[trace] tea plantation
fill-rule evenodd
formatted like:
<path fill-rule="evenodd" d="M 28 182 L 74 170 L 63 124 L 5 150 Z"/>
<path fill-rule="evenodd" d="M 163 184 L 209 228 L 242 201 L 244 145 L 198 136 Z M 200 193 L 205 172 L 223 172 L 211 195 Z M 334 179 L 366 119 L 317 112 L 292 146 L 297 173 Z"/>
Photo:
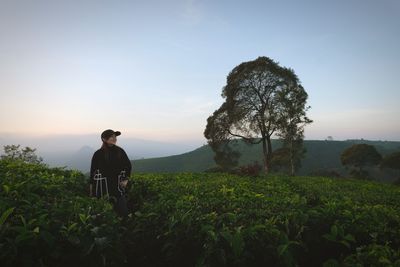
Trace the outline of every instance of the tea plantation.
<path fill-rule="evenodd" d="M 132 212 L 126 221 L 117 217 L 110 202 L 106 199 L 98 200 L 87 196 L 87 178 L 79 171 L 51 168 L 38 164 L 28 164 L 20 161 L 0 160 L 0 266 L 400 266 L 400 187 L 372 182 L 348 179 L 335 179 L 323 177 L 287 177 L 283 176 L 245 177 L 214 173 L 173 173 L 145 174 L 133 173 L 128 193 L 129 205 Z"/>

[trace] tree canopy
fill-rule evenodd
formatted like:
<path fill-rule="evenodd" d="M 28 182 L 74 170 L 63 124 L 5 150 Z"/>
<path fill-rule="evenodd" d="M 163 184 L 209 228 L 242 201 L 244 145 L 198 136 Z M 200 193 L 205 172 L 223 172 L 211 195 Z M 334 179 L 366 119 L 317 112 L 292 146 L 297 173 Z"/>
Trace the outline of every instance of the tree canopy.
<path fill-rule="evenodd" d="M 257 144 L 262 143 L 264 160 L 263 159 L 265 174 L 269 171 L 272 153 L 271 136 L 275 133 L 279 133 L 282 138 L 290 143 L 292 149 L 297 149 L 293 145 L 295 140 L 303 138 L 302 128 L 305 124 L 313 122 L 304 115 L 309 107 L 306 107 L 307 94 L 301 85 L 297 76 L 292 69 L 279 66 L 278 62 L 266 57 L 259 57 L 255 60 L 241 63 L 232 70 L 227 77 L 227 84 L 223 87 L 221 95 L 225 100 L 222 104 L 207 120 L 207 124 L 204 134 L 209 144 L 216 153 L 221 151 L 221 144 L 234 138 L 241 138 L 249 144 Z"/>

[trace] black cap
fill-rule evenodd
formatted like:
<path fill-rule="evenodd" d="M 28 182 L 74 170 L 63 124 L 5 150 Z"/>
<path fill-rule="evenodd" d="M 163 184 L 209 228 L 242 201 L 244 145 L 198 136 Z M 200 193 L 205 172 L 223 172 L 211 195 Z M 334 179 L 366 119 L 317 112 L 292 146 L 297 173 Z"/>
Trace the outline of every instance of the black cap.
<path fill-rule="evenodd" d="M 101 135 L 101 138 L 103 138 L 107 140 L 110 137 L 114 134 L 117 136 L 121 135 L 121 132 L 119 131 L 113 131 L 112 129 L 108 129 L 104 131 L 103 131 Z"/>

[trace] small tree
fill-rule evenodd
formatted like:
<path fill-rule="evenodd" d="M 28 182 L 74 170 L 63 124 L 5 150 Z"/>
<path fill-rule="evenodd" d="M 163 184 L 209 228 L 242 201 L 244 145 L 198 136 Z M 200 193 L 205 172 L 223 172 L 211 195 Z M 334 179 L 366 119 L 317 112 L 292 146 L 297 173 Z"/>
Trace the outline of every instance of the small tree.
<path fill-rule="evenodd" d="M 344 166 L 351 166 L 357 168 L 357 170 L 352 170 L 351 173 L 354 176 L 358 178 L 365 178 L 368 176 L 368 172 L 365 170 L 363 170 L 363 167 L 374 165 L 378 165 L 381 161 L 382 157 L 379 153 L 374 146 L 366 144 L 356 144 L 343 151 L 341 155 L 341 161 Z"/>
<path fill-rule="evenodd" d="M 249 164 L 238 167 L 233 173 L 244 176 L 258 176 L 262 170 L 262 166 L 260 165 L 258 161 L 254 161 L 254 162 Z"/>
<path fill-rule="evenodd" d="M 5 154 L 1 155 L 1 159 L 17 160 L 21 160 L 28 163 L 42 163 L 43 159 L 42 157 L 39 157 L 35 154 L 36 148 L 33 149 L 29 147 L 28 146 L 22 149 L 20 149 L 20 144 L 16 145 L 6 145 L 4 146 L 4 150 Z"/>
<path fill-rule="evenodd" d="M 387 168 L 396 170 L 400 172 L 400 152 L 395 152 L 384 157 L 381 162 L 380 166 L 380 170 L 381 169 Z M 399 184 L 400 184 L 400 178 L 399 176 L 396 183 Z M 400 176 L 400 174 L 398 175 Z"/>
<path fill-rule="evenodd" d="M 282 147 L 277 149 L 272 152 L 271 163 L 271 171 L 277 172 L 281 172 L 282 171 L 288 174 L 289 174 L 290 158 L 289 151 L 287 147 Z"/>
<path fill-rule="evenodd" d="M 303 145 L 304 133 L 304 127 L 308 124 L 314 122 L 306 116 L 306 112 L 311 106 L 304 108 L 308 96 L 304 89 L 301 85 L 297 85 L 289 84 L 289 86 L 285 87 L 276 94 L 281 104 L 277 108 L 278 112 L 280 115 L 278 119 L 279 130 L 277 132 L 277 136 L 279 136 L 283 142 L 283 147 L 287 148 L 289 156 L 290 175 L 294 176 L 296 171 L 300 166 L 301 159 L 304 157 L 306 150 Z"/>
<path fill-rule="evenodd" d="M 229 142 L 225 142 L 222 144 L 218 145 L 218 146 L 215 150 L 214 160 L 218 166 L 220 166 L 223 171 L 230 171 L 238 165 L 238 163 L 240 156 L 240 152 L 233 150 L 230 145 Z"/>
<path fill-rule="evenodd" d="M 284 146 L 280 148 L 273 151 L 271 161 L 272 171 L 283 172 L 285 173 L 293 176 L 297 170 L 299 170 L 301 166 L 301 154 L 295 154 L 295 152 L 304 152 L 305 150 L 304 148 L 300 149 L 291 149 L 291 147 L 286 145 L 286 147 L 284 144 Z"/>

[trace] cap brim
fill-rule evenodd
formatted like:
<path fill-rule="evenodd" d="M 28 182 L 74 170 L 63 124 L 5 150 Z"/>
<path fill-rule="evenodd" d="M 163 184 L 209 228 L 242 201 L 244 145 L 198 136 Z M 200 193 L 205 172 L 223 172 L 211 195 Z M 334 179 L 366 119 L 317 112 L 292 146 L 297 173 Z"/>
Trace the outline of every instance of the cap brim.
<path fill-rule="evenodd" d="M 121 134 L 121 132 L 120 131 L 116 131 L 114 132 L 116 136 L 122 135 Z"/>

